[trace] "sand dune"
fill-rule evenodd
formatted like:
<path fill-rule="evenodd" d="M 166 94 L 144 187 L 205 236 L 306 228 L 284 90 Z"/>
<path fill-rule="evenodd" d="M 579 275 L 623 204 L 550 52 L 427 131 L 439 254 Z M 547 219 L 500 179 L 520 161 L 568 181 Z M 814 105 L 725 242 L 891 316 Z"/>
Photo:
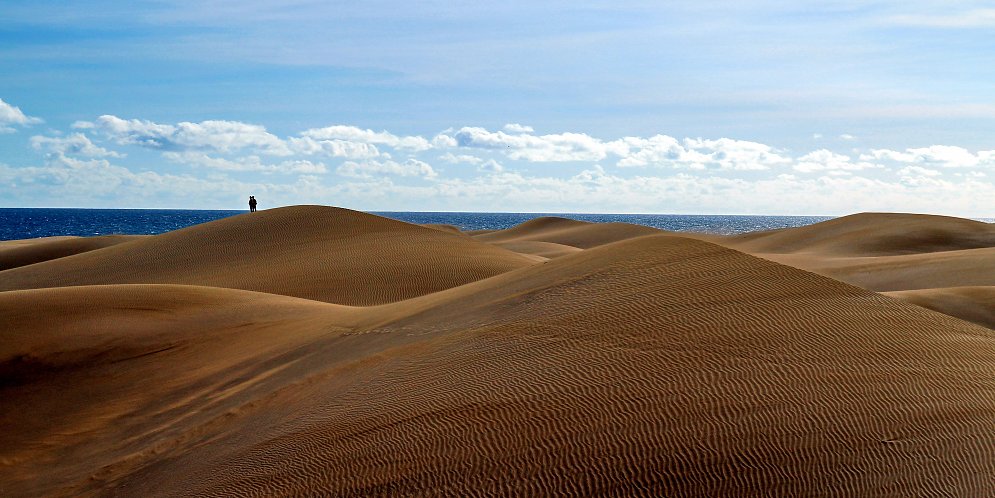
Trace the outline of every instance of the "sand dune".
<path fill-rule="evenodd" d="M 923 253 L 989 247 L 995 247 L 995 226 L 977 221 L 943 216 L 887 213 L 862 213 L 834 219 L 803 227 L 731 237 L 726 241 L 738 249 L 753 253 L 816 253 L 829 256 L 880 256 Z"/>
<path fill-rule="evenodd" d="M 995 285 L 995 248 L 935 252 L 897 256 L 839 258 L 808 254 L 800 255 L 786 255 L 764 254 L 769 259 L 812 271 L 875 291 L 891 291 L 966 286 L 986 286 Z"/>
<path fill-rule="evenodd" d="M 990 420 L 995 404 L 995 335 L 988 329 L 861 288 L 704 241 L 664 234 L 627 238 L 391 303 L 354 307 L 240 290 L 174 285 L 107 285 L 0 292 L 0 421 L 6 429 L 0 436 L 0 492 L 11 496 L 112 494 L 117 495 L 554 495 L 984 495 L 995 480 L 995 438 Z M 354 226 L 340 220 L 337 230 L 354 230 L 351 240 L 391 240 L 395 237 L 447 237 L 445 248 L 461 239 L 477 249 L 481 242 L 420 227 L 379 223 L 359 213 L 338 212 L 365 221 Z M 618 227 L 578 226 L 517 231 L 545 234 L 581 228 L 587 241 L 618 236 Z M 990 303 L 991 289 L 950 289 L 950 293 Z M 195 233 L 198 238 L 222 238 L 226 225 L 207 224 Z M 88 252 L 108 254 L 139 242 Z M 366 272 L 378 272 L 374 258 L 365 258 Z M 330 236 L 321 242 L 334 248 L 340 242 Z M 494 243 L 556 242 L 520 239 Z M 245 266 L 245 273 L 265 271 L 261 266 Z"/>
<path fill-rule="evenodd" d="M 284 371 L 298 369 L 308 345 L 340 335 L 353 322 L 349 308 L 275 295 L 201 287 L 150 285 L 121 285 L 0 292 L 0 400 L 0 449 L 0 490 L 4 496 L 33 496 L 52 493 L 128 463 L 152 458 L 169 446 L 197 443 L 197 434 L 247 404 L 257 402 Z"/>
<path fill-rule="evenodd" d="M 0 290 L 10 290 L 77 285 L 147 283 L 203 285 L 258 291 L 342 304 L 367 305 L 396 301 L 448 288 L 535 263 L 536 259 L 461 236 L 349 210 L 314 206 L 301 206 L 262 211 L 228 218 L 156 236 L 34 265 L 0 272 Z"/>
<path fill-rule="evenodd" d="M 112 235 L 108 236 L 84 237 L 52 237 L 0 243 L 0 271 L 41 262 L 60 258 L 111 246 L 145 237 L 133 235 Z"/>
<path fill-rule="evenodd" d="M 954 316 L 995 330 L 995 285 L 985 287 L 963 287 L 941 288 L 888 292 L 884 294 L 942 313 Z"/>
<path fill-rule="evenodd" d="M 808 270 L 871 290 L 886 292 L 938 289 L 943 296 L 943 306 L 926 306 L 976 323 L 989 312 L 984 303 L 962 293 L 946 293 L 942 289 L 967 286 L 995 286 L 995 225 L 969 220 L 942 216 L 880 213 L 864 213 L 840 218 L 804 227 L 729 237 L 707 236 L 702 238 L 784 264 Z M 895 293 L 891 295 L 922 305 L 930 292 L 916 293 Z M 955 305 L 957 298 L 963 301 Z"/>
<path fill-rule="evenodd" d="M 451 233 L 460 234 L 464 233 L 457 226 L 449 224 L 421 224 L 421 226 Z"/>
<path fill-rule="evenodd" d="M 660 230 L 644 226 L 625 223 L 608 223 L 598 224 L 556 217 L 541 217 L 526 222 L 511 228 L 473 235 L 475 239 L 486 242 L 499 244 L 504 243 L 534 241 L 552 243 L 584 249 L 639 236 L 662 233 Z"/>
<path fill-rule="evenodd" d="M 578 252 L 583 249 L 572 246 L 550 242 L 534 241 L 513 241 L 509 242 L 500 242 L 493 244 L 517 253 L 532 255 L 550 259 Z"/>

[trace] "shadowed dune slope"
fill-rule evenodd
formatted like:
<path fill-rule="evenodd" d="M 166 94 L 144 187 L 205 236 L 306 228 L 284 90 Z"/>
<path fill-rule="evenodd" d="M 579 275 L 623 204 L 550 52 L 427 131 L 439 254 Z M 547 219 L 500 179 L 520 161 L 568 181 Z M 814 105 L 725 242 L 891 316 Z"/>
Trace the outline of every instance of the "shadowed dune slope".
<path fill-rule="evenodd" d="M 0 271 L 41 262 L 60 258 L 111 246 L 145 237 L 140 235 L 112 235 L 108 236 L 84 237 L 53 237 L 0 243 Z"/>
<path fill-rule="evenodd" d="M 995 330 L 995 286 L 984 286 L 982 287 L 963 287 L 941 288 L 888 292 L 886 294 L 938 312 L 957 317 Z"/>
<path fill-rule="evenodd" d="M 459 227 L 449 224 L 421 224 L 421 226 L 438 230 L 451 233 L 461 234 Z"/>
<path fill-rule="evenodd" d="M 990 247 L 995 247 L 995 225 L 966 219 L 933 215 L 886 213 L 860 213 L 801 227 L 729 237 L 724 243 L 750 253 L 786 253 L 809 252 L 837 256 L 878 256 L 908 254 Z"/>
<path fill-rule="evenodd" d="M 473 235 L 476 240 L 492 243 L 504 243 L 534 241 L 554 243 L 584 249 L 635 237 L 661 233 L 660 230 L 644 226 L 625 223 L 592 223 L 556 217 L 541 217 L 523 223 L 511 228 Z"/>
<path fill-rule="evenodd" d="M 235 423 L 239 407 L 259 402 L 283 382 L 299 380 L 313 365 L 307 364 L 311 344 L 339 336 L 353 323 L 356 309 L 294 298 L 229 289 L 165 285 L 111 285 L 0 292 L 0 428 L 0 494 L 7 496 L 37 496 L 43 494 L 76 494 L 59 490 L 123 466 L 153 458 L 167 448 L 189 448 L 199 443 L 200 434 L 217 424 Z"/>
<path fill-rule="evenodd" d="M 875 291 L 891 291 L 964 286 L 995 286 L 995 247 L 894 256 L 866 257 L 830 257 L 808 254 L 765 254 L 761 255 L 772 260 L 812 271 Z"/>
<path fill-rule="evenodd" d="M 239 408 L 232 417 L 197 429 L 198 438 L 174 440 L 64 491 L 141 495 L 463 495 L 708 495 L 978 495 L 988 492 L 995 477 L 995 439 L 990 418 L 995 406 L 995 339 L 989 330 L 840 282 L 704 242 L 673 236 L 648 236 L 611 244 L 412 300 L 365 310 L 401 317 L 383 325 L 308 343 L 312 369 L 269 397 Z"/>
<path fill-rule="evenodd" d="M 496 243 L 494 245 L 519 253 L 532 255 L 550 259 L 583 251 L 577 247 L 549 242 L 535 241 L 513 241 Z"/>
<path fill-rule="evenodd" d="M 939 289 L 943 305 L 926 306 L 980 324 L 988 323 L 983 317 L 991 312 L 983 300 L 977 300 L 964 293 L 949 293 L 942 289 L 969 286 L 995 286 L 995 225 L 970 220 L 942 216 L 903 214 L 862 213 L 803 227 L 730 237 L 712 236 L 698 237 L 775 261 L 817 273 L 871 290 L 884 292 Z M 920 304 L 931 299 L 929 292 L 916 293 L 896 293 L 892 295 Z"/>
<path fill-rule="evenodd" d="M 0 272 L 0 290 L 103 284 L 148 283 L 203 285 L 250 290 L 351 305 L 368 305 L 396 301 L 456 286 L 535 263 L 537 259 L 472 240 L 467 237 L 349 210 L 316 206 L 296 206 L 240 215 L 69 257 Z"/>

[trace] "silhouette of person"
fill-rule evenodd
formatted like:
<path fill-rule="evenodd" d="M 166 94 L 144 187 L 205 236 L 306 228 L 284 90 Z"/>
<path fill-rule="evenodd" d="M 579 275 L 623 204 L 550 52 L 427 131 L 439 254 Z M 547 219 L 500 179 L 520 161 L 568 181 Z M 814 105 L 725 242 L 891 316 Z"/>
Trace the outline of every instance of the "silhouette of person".
<path fill-rule="evenodd" d="M 250 210 L 250 212 L 255 212 L 256 210 L 257 202 L 254 196 L 249 196 L 249 200 L 248 202 Z"/>

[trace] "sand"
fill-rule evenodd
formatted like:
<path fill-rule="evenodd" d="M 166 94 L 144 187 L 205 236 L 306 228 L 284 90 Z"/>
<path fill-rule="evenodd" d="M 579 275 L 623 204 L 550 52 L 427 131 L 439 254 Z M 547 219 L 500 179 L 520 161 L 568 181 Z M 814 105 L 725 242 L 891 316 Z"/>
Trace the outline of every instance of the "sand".
<path fill-rule="evenodd" d="M 992 329 L 993 284 L 955 283 L 985 261 L 989 226 L 948 218 L 874 214 L 772 233 L 727 237 L 667 233 L 631 225 L 541 219 L 507 230 L 462 235 L 446 227 L 422 227 L 337 208 L 298 206 L 242 215 L 174 232 L 56 255 L 41 242 L 8 245 L 48 252 L 36 262 L 0 272 L 0 496 L 383 495 L 973 495 L 989 495 L 995 478 L 995 333 Z M 869 282 L 904 288 L 882 293 L 825 274 L 858 275 L 857 266 L 880 269 Z M 930 262 L 953 276 L 932 287 L 927 274 L 912 271 Z M 888 229 L 900 217 L 904 229 Z"/>

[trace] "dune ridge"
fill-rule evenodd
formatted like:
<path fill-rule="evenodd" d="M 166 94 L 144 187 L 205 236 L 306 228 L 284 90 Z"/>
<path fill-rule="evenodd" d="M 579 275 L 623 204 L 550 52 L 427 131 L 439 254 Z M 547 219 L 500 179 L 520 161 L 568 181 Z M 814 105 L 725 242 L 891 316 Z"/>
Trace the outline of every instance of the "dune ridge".
<path fill-rule="evenodd" d="M 934 215 L 892 213 L 862 213 L 842 217 L 802 227 L 728 237 L 728 243 L 741 250 L 752 253 L 815 253 L 834 256 L 888 256 L 993 247 L 995 243 L 995 228 L 990 224 L 972 220 Z"/>
<path fill-rule="evenodd" d="M 989 329 L 854 285 L 727 247 L 741 240 L 638 231 L 548 219 L 482 240 L 343 210 L 319 211 L 351 222 L 296 224 L 287 231 L 338 250 L 341 241 L 413 240 L 410 247 L 390 253 L 429 262 L 455 247 L 489 258 L 515 257 L 502 271 L 401 299 L 357 306 L 216 286 L 215 274 L 187 271 L 192 284 L 67 285 L 0 292 L 0 424 L 18 429 L 0 433 L 0 494 L 15 496 L 147 495 L 151 496 L 278 495 L 744 495 L 984 495 L 995 480 L 995 439 L 990 420 L 995 404 L 995 337 Z M 208 252 L 244 221 L 205 225 L 185 235 L 133 242 L 0 273 L 29 279 L 27 270 L 76 262 L 142 259 L 140 249 Z M 516 254 L 491 244 L 564 244 L 569 236 L 579 247 L 548 260 Z M 353 279 L 376 268 L 385 253 L 359 243 Z M 133 280 L 159 280 L 161 268 L 150 265 L 129 270 Z M 990 288 L 951 289 L 985 303 Z M 278 260 L 281 244 L 261 245 L 261 254 Z M 448 266 L 440 263 L 416 278 L 432 280 Z M 285 224 L 288 211 L 252 221 Z M 267 271 L 262 265 L 244 265 L 246 277 Z"/>
<path fill-rule="evenodd" d="M 10 241 L 6 243 L 0 242 L 0 271 L 20 267 L 104 248 L 145 237 L 138 235 L 111 235 L 107 236 L 83 237 L 51 237 L 22 241 Z"/>
<path fill-rule="evenodd" d="M 538 217 L 511 228 L 472 235 L 477 240 L 497 244 L 532 242 L 552 243 L 582 249 L 586 249 L 609 243 L 645 235 L 663 233 L 654 228 L 626 223 L 593 223 L 557 217 Z"/>
<path fill-rule="evenodd" d="M 467 237 L 349 210 L 314 206 L 296 206 L 240 215 L 89 252 L 0 272 L 0 290 L 7 290 L 82 285 L 145 283 L 202 285 L 257 291 L 349 305 L 370 305 L 401 300 L 463 284 L 534 263 L 540 260 L 475 241 Z"/>
<path fill-rule="evenodd" d="M 902 299 L 979 324 L 989 324 L 990 305 L 986 299 L 978 299 L 977 291 L 965 292 L 943 290 L 964 287 L 995 287 L 995 225 L 976 221 L 943 216 L 891 213 L 861 213 L 803 227 L 728 237 L 701 237 L 708 240 L 774 261 L 810 271 Z"/>

